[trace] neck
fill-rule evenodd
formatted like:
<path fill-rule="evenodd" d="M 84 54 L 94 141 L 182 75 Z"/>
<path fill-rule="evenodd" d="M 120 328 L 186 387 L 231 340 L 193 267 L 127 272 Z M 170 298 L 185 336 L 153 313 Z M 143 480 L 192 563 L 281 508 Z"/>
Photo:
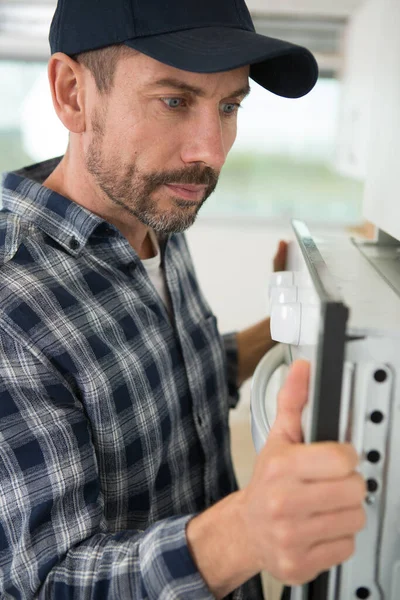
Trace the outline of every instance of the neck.
<path fill-rule="evenodd" d="M 149 228 L 143 224 L 135 217 L 122 208 L 118 207 L 108 199 L 105 195 L 96 185 L 91 175 L 81 167 L 82 160 L 75 161 L 68 150 L 56 168 L 45 181 L 43 185 L 87 209 L 116 227 L 126 238 L 141 259 L 147 259 L 155 256 L 153 245 L 149 235 Z"/>

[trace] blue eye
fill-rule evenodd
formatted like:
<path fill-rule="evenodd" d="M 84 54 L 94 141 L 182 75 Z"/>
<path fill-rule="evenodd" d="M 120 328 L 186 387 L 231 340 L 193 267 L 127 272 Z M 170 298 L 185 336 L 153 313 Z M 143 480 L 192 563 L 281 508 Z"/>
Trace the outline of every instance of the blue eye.
<path fill-rule="evenodd" d="M 168 107 L 169 108 L 173 109 L 180 108 L 184 102 L 183 99 L 179 98 L 162 98 L 162 100 Z"/>
<path fill-rule="evenodd" d="M 223 111 L 225 115 L 229 116 L 234 114 L 238 112 L 238 111 L 241 106 L 239 103 L 225 103 L 227 104 L 223 104 Z"/>

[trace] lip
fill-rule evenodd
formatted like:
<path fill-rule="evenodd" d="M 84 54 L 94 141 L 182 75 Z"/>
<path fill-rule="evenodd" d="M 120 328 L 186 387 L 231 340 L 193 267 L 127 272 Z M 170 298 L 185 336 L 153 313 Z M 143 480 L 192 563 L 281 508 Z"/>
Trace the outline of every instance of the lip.
<path fill-rule="evenodd" d="M 203 197 L 208 186 L 203 185 L 183 184 L 167 184 L 166 186 L 173 195 L 187 200 L 200 201 Z"/>

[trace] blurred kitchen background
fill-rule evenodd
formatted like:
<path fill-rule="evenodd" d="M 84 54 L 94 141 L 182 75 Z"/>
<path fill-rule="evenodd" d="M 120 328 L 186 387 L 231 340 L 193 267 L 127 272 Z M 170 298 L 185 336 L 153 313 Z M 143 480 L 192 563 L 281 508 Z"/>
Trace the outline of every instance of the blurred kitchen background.
<path fill-rule="evenodd" d="M 266 92 L 253 82 L 251 94 L 240 111 L 238 139 L 224 169 L 218 189 L 204 207 L 195 226 L 187 233 L 201 283 L 218 320 L 222 332 L 245 327 L 265 317 L 267 313 L 267 290 L 272 261 L 279 240 L 290 237 L 290 218 L 305 219 L 312 232 L 346 230 L 350 234 L 371 235 L 371 228 L 364 222 L 362 211 L 364 181 L 367 169 L 368 128 L 374 84 L 371 65 L 375 63 L 374 33 L 379 25 L 379 0 L 248 0 L 257 30 L 262 33 L 304 45 L 314 52 L 320 66 L 320 79 L 314 90 L 306 97 L 298 100 L 281 99 Z M 48 28 L 55 6 L 55 0 L 0 0 L 0 171 L 6 171 L 62 154 L 66 148 L 67 134 L 55 116 L 47 84 Z M 250 479 L 254 460 L 249 423 L 250 381 L 243 386 L 241 403 L 231 418 L 233 449 L 237 473 L 242 486 Z M 267 599 L 277 597 L 266 579 Z"/>

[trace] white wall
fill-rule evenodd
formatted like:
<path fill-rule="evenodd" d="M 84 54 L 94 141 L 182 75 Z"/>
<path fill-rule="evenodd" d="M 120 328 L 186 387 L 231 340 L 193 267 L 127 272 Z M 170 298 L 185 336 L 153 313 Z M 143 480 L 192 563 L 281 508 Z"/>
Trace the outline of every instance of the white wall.
<path fill-rule="evenodd" d="M 369 151 L 367 163 L 367 174 L 363 211 L 365 218 L 400 241 L 400 183 L 399 179 L 400 161 L 400 0 L 379 0 L 380 18 L 377 24 L 378 44 L 376 70 L 374 76 L 374 90 L 372 108 L 372 122 Z"/>
<path fill-rule="evenodd" d="M 400 158 L 400 0 L 366 0 L 353 15 L 349 24 L 344 45 L 345 57 L 345 66 L 342 76 L 343 92 L 340 115 L 337 166 L 342 173 L 365 181 L 365 191 L 363 207 L 363 217 L 396 238 L 400 240 L 400 187 L 398 174 Z"/>
<path fill-rule="evenodd" d="M 349 22 L 343 43 L 344 61 L 343 71 L 341 75 L 342 89 L 342 95 L 337 150 L 337 167 L 341 173 L 361 180 L 365 179 L 367 172 L 367 162 L 370 143 L 372 108 L 377 55 L 378 33 L 378 26 L 381 16 L 381 0 L 366 0 L 353 14 Z"/>
<path fill-rule="evenodd" d="M 188 232 L 187 236 L 198 275 L 204 292 L 219 321 L 220 330 L 224 332 L 248 326 L 267 316 L 267 290 L 272 269 L 272 260 L 280 239 L 287 239 L 291 235 L 289 224 L 285 227 L 273 228 L 267 224 L 252 224 L 245 225 L 240 220 L 227 223 L 198 218 L 200 220 Z"/>

